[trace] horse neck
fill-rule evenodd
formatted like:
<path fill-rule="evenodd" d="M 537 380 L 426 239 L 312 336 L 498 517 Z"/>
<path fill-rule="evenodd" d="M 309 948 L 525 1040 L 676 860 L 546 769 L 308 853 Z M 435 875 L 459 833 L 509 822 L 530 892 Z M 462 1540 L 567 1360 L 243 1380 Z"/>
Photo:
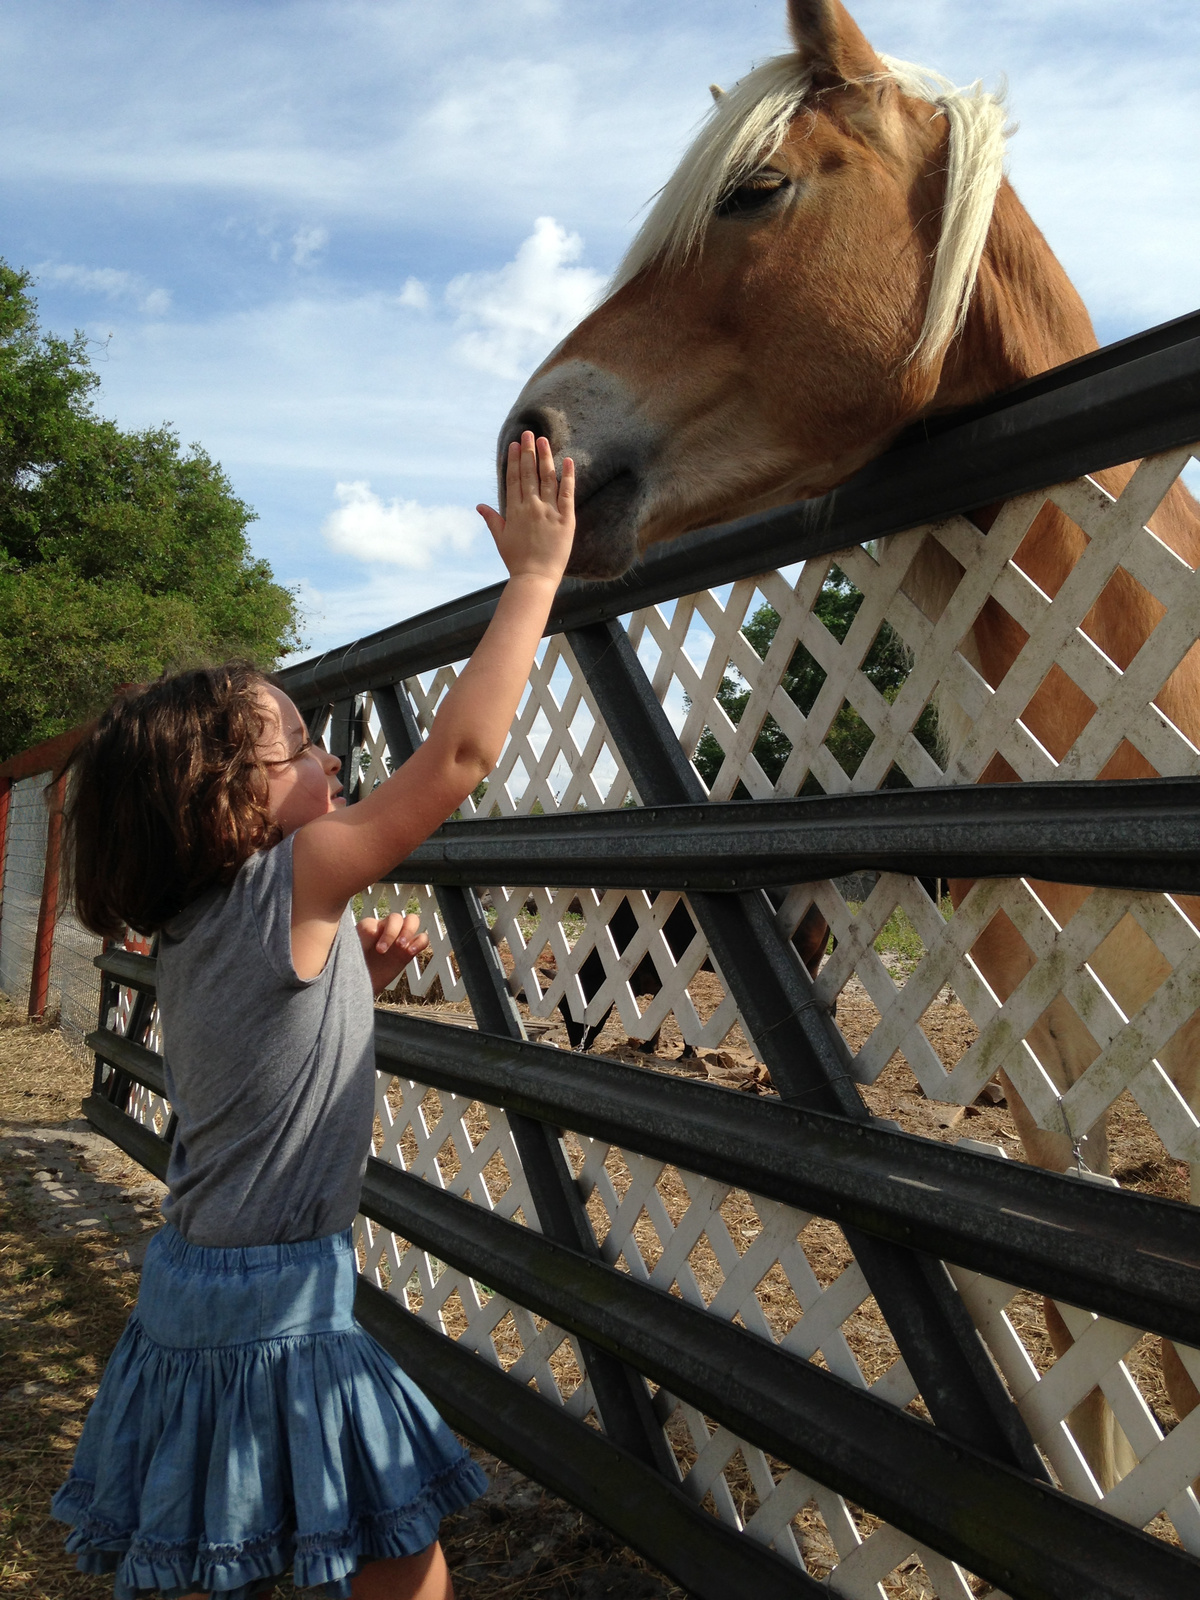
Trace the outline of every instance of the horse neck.
<path fill-rule="evenodd" d="M 1000 187 L 965 326 L 943 363 L 938 385 L 926 412 L 943 411 L 970 404 L 1097 348 L 1097 339 L 1083 301 L 1006 178 Z"/>
<path fill-rule="evenodd" d="M 1087 311 L 1062 267 L 1006 180 L 1001 186 L 965 327 L 944 363 L 935 394 L 925 412 L 950 410 L 982 399 L 1097 348 L 1097 340 Z M 1082 627 L 1123 670 L 1156 625 L 1162 609 L 1127 573 L 1119 572 L 1101 594 Z M 1019 565 L 1053 597 L 1086 547 L 1083 533 L 1050 502 L 1037 516 L 1016 556 Z M 1155 532 L 1193 567 L 1200 566 L 1200 508 L 1178 481 L 1149 523 Z M 973 651 L 989 682 L 998 684 L 1021 646 L 997 607 L 985 607 L 973 629 Z M 1076 705 L 1065 691 L 1027 709 L 1026 717 L 1049 748 L 1068 748 L 1091 714 L 1090 703 Z M 1155 700 L 1193 738 L 1200 736 L 1200 660 L 1187 657 Z M 932 602 L 947 581 L 931 554 L 909 583 L 917 603 Z M 1093 474 L 1110 493 L 1119 494 L 1134 469 L 1130 463 Z M 1103 774 L 1112 777 L 1144 776 L 1153 771 L 1144 760 L 1132 760 Z M 997 505 L 973 511 L 972 519 L 986 532 L 1000 509 Z"/>

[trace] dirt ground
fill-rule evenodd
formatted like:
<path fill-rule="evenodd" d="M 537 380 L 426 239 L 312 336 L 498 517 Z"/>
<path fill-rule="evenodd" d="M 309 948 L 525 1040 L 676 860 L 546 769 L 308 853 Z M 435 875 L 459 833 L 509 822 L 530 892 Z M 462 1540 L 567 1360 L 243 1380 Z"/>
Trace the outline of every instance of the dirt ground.
<path fill-rule="evenodd" d="M 136 1298 L 138 1268 L 163 1189 L 79 1119 L 78 1106 L 90 1084 L 91 1068 L 53 1029 L 35 1026 L 0 998 L 0 1484 L 0 1591 L 43 1600 L 98 1600 L 111 1594 L 110 1582 L 77 1574 L 62 1550 L 62 1529 L 48 1517 L 49 1497 L 62 1480 L 105 1361 Z M 493 1600 L 520 1595 L 535 1600 L 682 1600 L 681 1592 L 594 1522 L 483 1452 L 475 1452 L 493 1480 L 489 1494 L 444 1525 L 444 1540 L 461 1600 Z M 902 1058 L 894 1057 L 875 1085 L 862 1091 L 872 1110 L 913 1133 L 951 1141 L 967 1137 L 1021 1154 L 1011 1118 L 1003 1102 L 963 1107 L 928 1101 Z M 737 1029 L 719 1051 L 686 1051 L 672 1019 L 665 1024 L 650 1054 L 611 1018 L 592 1051 L 669 1073 L 701 1078 L 758 1095 L 773 1092 Z M 1117 1176 L 1127 1186 L 1186 1199 L 1186 1171 L 1170 1159 L 1131 1098 L 1124 1095 L 1109 1115 Z M 843 1326 L 848 1343 L 869 1383 L 886 1371 L 898 1354 L 872 1298 Z M 952 1065 L 976 1037 L 967 1013 L 949 993 L 923 1024 L 944 1064 Z M 814 1218 L 801 1239 L 822 1288 L 833 1281 L 852 1259 L 837 1225 Z M 802 1312 L 786 1276 L 776 1266 L 759 1289 L 765 1314 L 777 1338 L 792 1328 Z M 1126 1359 L 1164 1429 L 1175 1422 L 1149 1338 Z M 1038 1297 L 1023 1294 L 1012 1307 L 1013 1318 L 1042 1370 L 1053 1362 Z M 852 1048 L 858 1048 L 878 1019 L 866 993 L 853 983 L 839 1000 L 838 1021 Z M 815 1506 L 796 1520 L 811 1570 L 819 1577 L 834 1565 L 834 1550 Z M 736 1248 L 749 1249 L 761 1225 L 749 1197 L 734 1191 L 720 1210 Z M 886 1581 L 892 1600 L 926 1600 L 933 1588 L 915 1560 Z M 712 1250 L 703 1239 L 689 1262 L 706 1299 L 723 1279 Z M 759 1501 L 740 1455 L 725 1472 L 736 1503 L 749 1516 Z M 658 1187 L 670 1221 L 678 1222 L 689 1201 L 683 1179 L 668 1169 Z M 718 979 L 702 972 L 689 987 L 703 1017 L 723 998 Z M 636 1246 L 651 1267 L 664 1244 L 644 1212 L 635 1229 Z M 631 1181 L 623 1157 L 614 1150 L 606 1169 L 619 1196 Z M 566 1029 L 556 1017 L 531 1029 L 546 1042 L 567 1046 Z M 566 1344 L 552 1362 L 567 1387 L 580 1376 Z M 518 1353 L 515 1329 L 500 1326 L 497 1343 L 502 1356 Z M 610 1223 L 597 1195 L 588 1205 L 599 1238 Z M 681 1459 L 695 1456 L 678 1418 L 671 1431 Z M 473 1138 L 482 1132 L 486 1111 L 475 1106 L 467 1119 Z M 429 1006 L 428 1010 L 469 1020 L 469 1007 Z M 859 1512 L 860 1530 L 869 1533 L 875 1519 Z M 450 1177 L 457 1159 L 448 1148 L 443 1168 Z M 284 1582 L 279 1596 L 300 1593 Z"/>

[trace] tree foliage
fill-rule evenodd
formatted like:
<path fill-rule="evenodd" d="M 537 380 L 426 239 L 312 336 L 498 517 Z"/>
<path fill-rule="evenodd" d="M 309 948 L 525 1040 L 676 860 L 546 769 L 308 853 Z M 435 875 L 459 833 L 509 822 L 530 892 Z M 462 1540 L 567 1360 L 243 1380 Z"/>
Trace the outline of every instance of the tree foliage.
<path fill-rule="evenodd" d="M 862 664 L 863 673 L 889 702 L 895 698 L 911 670 L 907 650 L 889 623 L 884 622 Z M 845 640 L 863 597 L 839 568 L 831 567 L 813 610 L 839 643 Z M 856 773 L 874 738 L 869 727 L 853 707 L 844 702 L 835 716 L 824 743 L 850 778 Z M 802 643 L 797 645 L 781 682 L 782 689 L 805 716 L 809 714 L 828 675 Z M 793 748 L 776 721 L 768 715 L 753 747 L 753 753 L 768 780 L 776 783 Z M 768 603 L 758 607 L 741 631 L 758 655 L 765 659 L 779 626 L 780 616 Z M 739 723 L 750 698 L 750 689 L 735 669 L 725 671 L 715 698 L 735 725 Z M 714 734 L 706 727 L 693 760 L 703 780 L 711 788 L 724 760 L 724 750 Z M 915 736 L 932 754 L 936 749 L 936 719 L 933 707 L 926 707 L 914 729 Z M 883 787 L 908 787 L 908 780 L 897 767 L 886 776 Z M 810 772 L 799 792 L 804 795 L 823 792 Z M 739 781 L 734 797 L 745 797 L 746 791 Z"/>
<path fill-rule="evenodd" d="M 239 657 L 268 668 L 297 644 L 297 606 L 293 594 L 275 582 L 269 564 L 252 556 L 245 533 L 254 512 L 236 496 L 220 467 L 198 444 L 185 451 L 169 426 L 130 432 L 97 415 L 92 397 L 98 385 L 82 333 L 68 341 L 40 331 L 28 274 L 0 264 L 0 759 L 99 712 L 117 686 L 206 661 Z"/>

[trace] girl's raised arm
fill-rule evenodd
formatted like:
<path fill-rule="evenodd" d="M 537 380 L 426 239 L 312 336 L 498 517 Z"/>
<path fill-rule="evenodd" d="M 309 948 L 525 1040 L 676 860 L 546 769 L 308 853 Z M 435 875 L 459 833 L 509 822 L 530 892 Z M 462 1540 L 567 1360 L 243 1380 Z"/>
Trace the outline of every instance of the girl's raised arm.
<path fill-rule="evenodd" d="M 426 741 L 400 769 L 354 807 L 335 810 L 299 828 L 295 834 L 292 927 L 293 957 L 302 976 L 321 971 L 348 899 L 387 873 L 454 812 L 495 766 L 514 716 L 570 552 L 574 531 L 574 467 L 567 457 L 558 483 L 549 442 L 528 432 L 508 449 L 506 519 L 489 507 L 479 506 L 510 575 L 486 634 L 440 708 Z"/>

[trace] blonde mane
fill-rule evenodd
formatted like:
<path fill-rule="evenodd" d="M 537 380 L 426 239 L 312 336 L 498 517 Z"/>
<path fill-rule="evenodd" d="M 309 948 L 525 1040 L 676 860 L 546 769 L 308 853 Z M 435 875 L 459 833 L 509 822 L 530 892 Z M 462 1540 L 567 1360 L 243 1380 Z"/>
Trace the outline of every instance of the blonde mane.
<path fill-rule="evenodd" d="M 810 74 L 802 57 L 790 53 L 764 62 L 717 100 L 673 175 L 664 187 L 614 275 L 611 293 L 655 260 L 679 267 L 699 248 L 715 208 L 724 196 L 746 180 L 780 148 L 810 89 Z M 963 328 L 1002 173 L 1007 128 L 1002 96 L 985 93 L 978 82 L 963 90 L 933 71 L 882 55 L 885 71 L 905 95 L 926 101 L 948 119 L 950 130 L 945 201 L 929 299 L 921 333 L 909 359 L 932 363 Z"/>

